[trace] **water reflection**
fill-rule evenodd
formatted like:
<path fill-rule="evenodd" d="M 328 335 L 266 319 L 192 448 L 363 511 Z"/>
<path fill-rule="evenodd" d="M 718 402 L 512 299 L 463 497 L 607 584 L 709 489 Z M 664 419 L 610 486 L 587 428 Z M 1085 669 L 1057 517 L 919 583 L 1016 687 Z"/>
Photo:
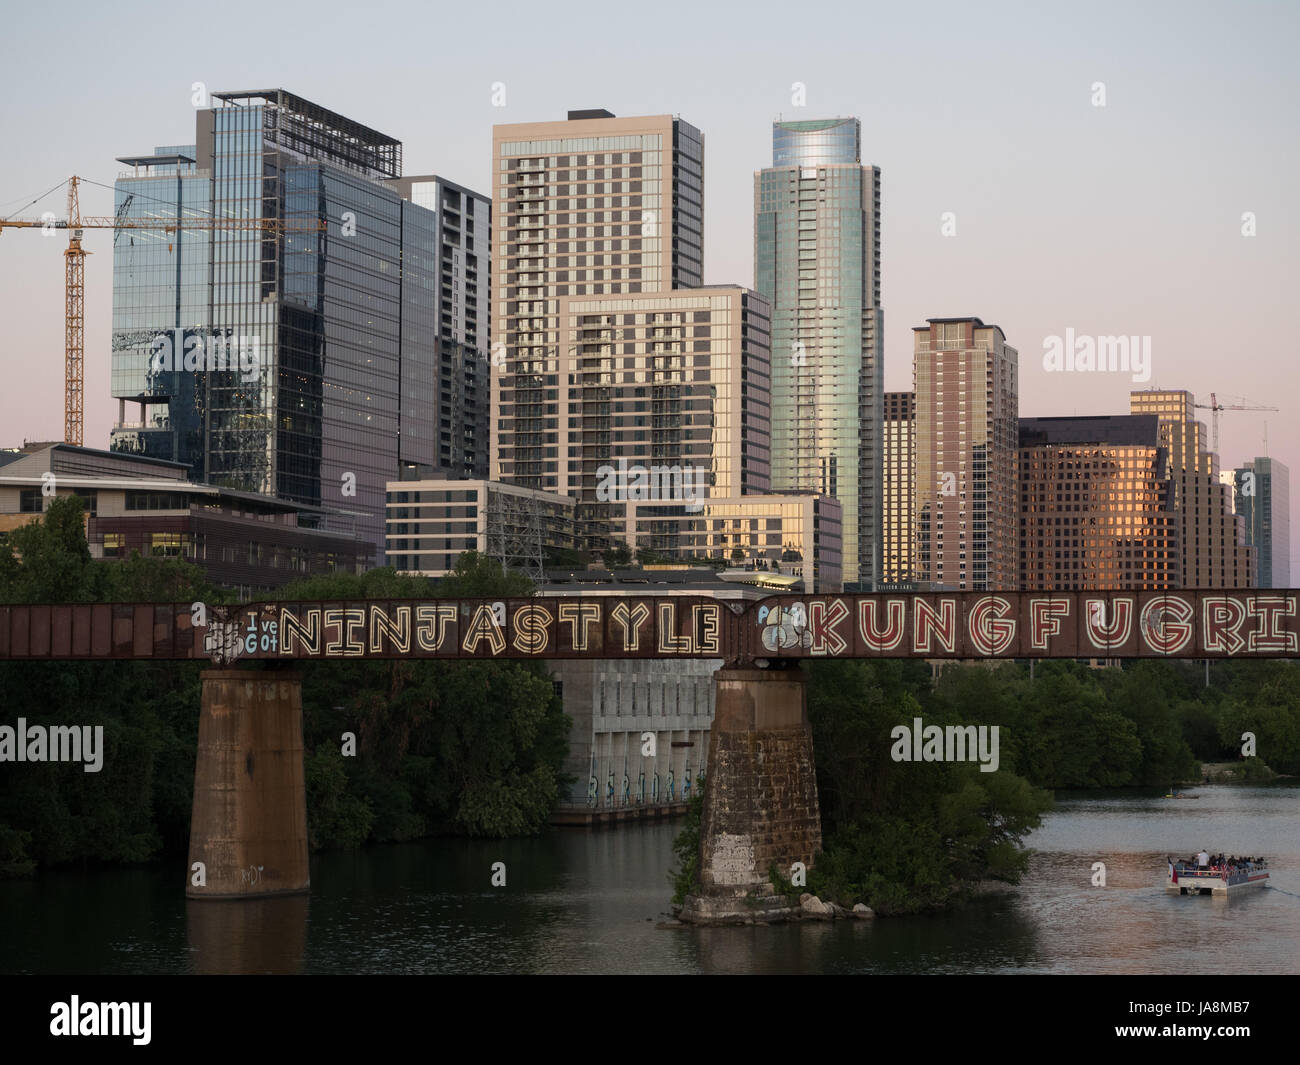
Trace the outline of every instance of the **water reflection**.
<path fill-rule="evenodd" d="M 674 824 L 645 824 L 610 830 L 568 830 L 521 841 L 438 840 L 322 855 L 312 860 L 312 894 L 250 901 L 185 900 L 183 864 L 44 874 L 31 881 L 0 881 L 0 971 L 114 973 L 382 973 L 453 972 L 692 973 L 1221 972 L 1226 952 L 1252 972 L 1295 972 L 1300 944 L 1300 786 L 1201 787 L 1197 802 L 1162 800 L 1156 794 L 1058 795 L 1058 805 L 1029 841 L 1037 849 L 1022 887 L 939 915 L 766 927 L 660 930 L 654 926 L 667 912 Z M 1268 855 L 1274 887 L 1226 900 L 1164 894 L 1165 856 L 1202 848 Z M 1092 884 L 1095 862 L 1106 863 L 1106 886 Z M 504 863 L 506 885 L 492 886 L 493 864 Z"/>
<path fill-rule="evenodd" d="M 191 956 L 191 971 L 202 974 L 290 974 L 303 972 L 308 924 L 309 896 L 304 894 L 242 900 L 185 900 L 188 949 Z"/>

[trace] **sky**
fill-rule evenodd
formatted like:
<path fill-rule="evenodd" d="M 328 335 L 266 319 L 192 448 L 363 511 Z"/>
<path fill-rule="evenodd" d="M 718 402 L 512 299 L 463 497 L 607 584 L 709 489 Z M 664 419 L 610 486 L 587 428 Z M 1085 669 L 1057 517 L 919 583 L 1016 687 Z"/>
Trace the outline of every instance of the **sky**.
<path fill-rule="evenodd" d="M 63 192 L 27 205 L 74 172 L 101 185 L 83 186 L 82 214 L 112 214 L 116 158 L 194 141 L 194 82 L 211 92 L 281 87 L 402 140 L 406 174 L 438 173 L 473 188 L 488 189 L 492 124 L 562 119 L 568 109 L 604 107 L 618 115 L 676 113 L 705 133 L 705 284 L 753 284 L 753 171 L 771 164 L 771 121 L 853 116 L 862 121 L 863 162 L 881 168 L 885 387 L 912 387 L 912 329 L 929 318 L 974 315 L 1000 326 L 1020 355 L 1021 416 L 1127 414 L 1131 388 L 1187 388 L 1200 401 L 1275 406 L 1278 412 L 1222 412 L 1220 456 L 1224 468 L 1267 453 L 1300 474 L 1300 373 L 1285 324 L 1300 276 L 1300 218 L 1297 207 L 1300 4 L 1292 2 L 798 3 L 513 3 L 430 5 L 373 0 L 364 6 L 321 0 L 307 7 L 235 0 L 213 6 L 68 0 L 56 21 L 36 4 L 6 12 L 6 38 L 33 46 L 8 49 L 0 80 L 0 216 L 64 212 Z M 10 229 L 0 233 L 0 363 L 10 387 L 0 389 L 0 447 L 63 436 L 63 237 Z M 112 231 L 87 232 L 85 444 L 105 448 L 118 406 L 109 393 Z M 1150 337 L 1151 373 L 1047 370 L 1043 356 L 1071 329 L 1075 337 Z M 1300 570 L 1299 483 L 1292 489 L 1292 557 Z"/>

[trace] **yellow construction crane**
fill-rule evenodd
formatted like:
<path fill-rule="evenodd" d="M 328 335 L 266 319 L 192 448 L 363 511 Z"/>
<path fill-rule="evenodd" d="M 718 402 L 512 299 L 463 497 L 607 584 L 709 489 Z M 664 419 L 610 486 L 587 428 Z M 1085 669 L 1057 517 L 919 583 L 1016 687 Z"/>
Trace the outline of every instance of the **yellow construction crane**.
<path fill-rule="evenodd" d="M 1210 404 L 1194 403 L 1195 408 L 1207 409 L 1212 412 L 1212 450 L 1215 454 L 1219 454 L 1219 412 L 1223 410 L 1252 411 L 1276 411 L 1280 409 L 1272 406 L 1238 405 L 1232 404 L 1226 405 L 1218 404 L 1216 393 L 1210 393 Z"/>
<path fill-rule="evenodd" d="M 328 224 L 322 219 L 228 218 L 189 216 L 173 218 L 137 218 L 80 215 L 78 187 L 81 179 L 74 175 L 68 179 L 67 218 L 61 221 L 48 216 L 38 219 L 0 219 L 0 233 L 7 227 L 44 230 L 63 229 L 69 230 L 69 243 L 65 255 L 65 442 L 79 446 L 83 443 L 84 271 L 86 251 L 81 244 L 84 229 L 151 229 L 175 232 L 181 229 L 249 231 L 262 230 L 278 235 L 289 232 L 323 232 Z"/>

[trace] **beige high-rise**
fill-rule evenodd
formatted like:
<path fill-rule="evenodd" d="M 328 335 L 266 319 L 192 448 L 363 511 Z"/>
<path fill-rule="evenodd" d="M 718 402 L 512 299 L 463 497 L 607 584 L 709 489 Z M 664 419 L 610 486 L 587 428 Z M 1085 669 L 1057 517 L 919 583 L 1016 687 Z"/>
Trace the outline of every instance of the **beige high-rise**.
<path fill-rule="evenodd" d="M 497 125 L 493 134 L 493 367 L 491 397 L 491 477 L 535 488 L 569 493 L 574 485 L 568 461 L 582 456 L 569 453 L 560 438 L 573 416 L 566 400 L 575 354 L 559 323 L 560 301 L 566 297 L 628 296 L 702 284 L 703 137 L 694 127 L 669 115 L 617 118 L 604 111 L 574 111 L 566 121 Z"/>

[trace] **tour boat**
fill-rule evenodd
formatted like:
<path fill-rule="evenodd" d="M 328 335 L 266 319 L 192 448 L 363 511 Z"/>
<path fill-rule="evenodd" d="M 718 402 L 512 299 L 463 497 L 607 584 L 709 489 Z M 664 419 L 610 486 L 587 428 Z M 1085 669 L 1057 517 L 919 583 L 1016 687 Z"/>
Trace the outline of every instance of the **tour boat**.
<path fill-rule="evenodd" d="M 1251 861 L 1239 861 L 1235 864 L 1213 865 L 1202 868 L 1184 861 L 1170 862 L 1166 887 L 1167 893 L 1183 895 L 1210 895 L 1219 896 L 1236 894 L 1249 889 L 1266 886 L 1269 877 L 1267 861 L 1262 859 Z"/>

